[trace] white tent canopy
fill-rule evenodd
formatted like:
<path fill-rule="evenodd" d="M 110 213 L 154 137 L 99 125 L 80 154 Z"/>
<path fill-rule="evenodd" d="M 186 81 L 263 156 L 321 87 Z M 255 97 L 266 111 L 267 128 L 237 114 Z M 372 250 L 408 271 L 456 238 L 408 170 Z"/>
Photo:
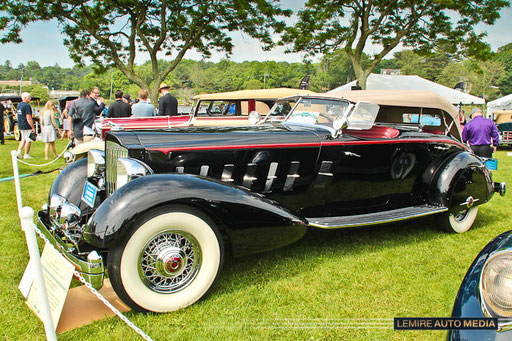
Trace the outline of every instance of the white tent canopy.
<path fill-rule="evenodd" d="M 464 105 L 482 105 L 486 102 L 482 98 L 467 94 L 462 92 L 436 83 L 425 79 L 415 75 L 386 75 L 370 74 L 367 80 L 367 84 L 366 88 L 369 90 L 411 90 L 430 91 L 445 98 L 451 103 L 455 105 L 461 103 Z M 356 86 L 356 81 L 354 81 L 329 91 L 328 93 L 332 94 L 337 92 L 351 90 L 352 86 Z"/>
<path fill-rule="evenodd" d="M 512 94 L 509 94 L 509 95 L 499 98 L 493 101 L 488 102 L 487 105 L 487 113 L 489 114 L 494 111 L 501 110 L 511 110 L 512 108 Z"/>

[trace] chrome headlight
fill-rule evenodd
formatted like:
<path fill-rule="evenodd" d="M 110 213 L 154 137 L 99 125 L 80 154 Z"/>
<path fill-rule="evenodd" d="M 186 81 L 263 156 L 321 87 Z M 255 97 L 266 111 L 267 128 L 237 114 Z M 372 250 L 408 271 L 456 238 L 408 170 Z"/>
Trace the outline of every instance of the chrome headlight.
<path fill-rule="evenodd" d="M 138 160 L 129 158 L 119 158 L 117 161 L 117 170 L 116 189 L 118 189 L 127 183 L 139 177 L 142 177 L 153 173 L 149 166 Z"/>
<path fill-rule="evenodd" d="M 483 268 L 480 280 L 480 292 L 482 303 L 487 314 L 493 317 L 512 317 L 512 250 L 500 251 L 490 256 Z"/>
<path fill-rule="evenodd" d="M 81 214 L 81 212 L 79 208 L 71 203 L 65 202 L 62 206 L 60 214 L 60 217 L 59 222 L 61 226 L 72 227 L 76 226 L 79 222 Z"/>
<path fill-rule="evenodd" d="M 51 218 L 56 219 L 60 214 L 61 209 L 62 205 L 66 202 L 65 198 L 59 195 L 55 194 L 54 193 L 51 197 L 49 206 L 50 210 L 49 213 Z"/>
<path fill-rule="evenodd" d="M 104 152 L 96 149 L 92 149 L 88 151 L 87 160 L 87 176 L 90 177 L 94 175 L 98 175 L 105 170 L 105 156 Z"/>

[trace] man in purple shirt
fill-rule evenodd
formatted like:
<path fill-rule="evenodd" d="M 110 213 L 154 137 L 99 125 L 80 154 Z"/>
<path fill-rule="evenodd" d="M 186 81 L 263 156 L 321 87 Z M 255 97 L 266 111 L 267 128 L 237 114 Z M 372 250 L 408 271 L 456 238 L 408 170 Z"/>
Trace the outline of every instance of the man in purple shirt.
<path fill-rule="evenodd" d="M 481 109 L 476 108 L 471 112 L 472 120 L 465 125 L 462 134 L 462 138 L 464 142 L 468 142 L 471 148 L 475 154 L 482 157 L 491 158 L 493 153 L 498 145 L 499 141 L 499 133 L 495 124 L 490 120 L 483 117 Z M 491 148 L 491 142 L 493 146 Z"/>

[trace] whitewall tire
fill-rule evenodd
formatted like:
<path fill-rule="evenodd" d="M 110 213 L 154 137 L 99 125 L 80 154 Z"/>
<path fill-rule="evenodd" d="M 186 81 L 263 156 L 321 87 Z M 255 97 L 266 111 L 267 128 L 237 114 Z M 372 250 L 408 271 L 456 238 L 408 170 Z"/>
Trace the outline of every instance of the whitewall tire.
<path fill-rule="evenodd" d="M 445 213 L 438 216 L 438 223 L 439 227 L 447 232 L 456 233 L 463 233 L 469 230 L 472 226 L 477 216 L 478 210 L 478 206 L 473 206 L 473 207 L 460 211 L 456 213 Z"/>
<path fill-rule="evenodd" d="M 199 211 L 185 206 L 171 206 L 154 211 L 140 219 L 133 227 L 131 232 L 124 242 L 109 252 L 108 261 L 109 274 L 113 288 L 122 300 L 137 311 L 170 312 L 189 306 L 204 297 L 220 274 L 224 253 L 222 239 L 213 221 Z"/>

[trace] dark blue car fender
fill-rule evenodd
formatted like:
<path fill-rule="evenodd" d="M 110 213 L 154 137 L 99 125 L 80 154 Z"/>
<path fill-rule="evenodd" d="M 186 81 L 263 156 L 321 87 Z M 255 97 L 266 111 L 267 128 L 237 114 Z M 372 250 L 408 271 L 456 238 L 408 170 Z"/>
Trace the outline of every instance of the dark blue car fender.
<path fill-rule="evenodd" d="M 153 209 L 175 204 L 188 205 L 201 210 L 212 218 L 227 238 L 233 256 L 240 256 L 277 248 L 291 243 L 301 238 L 307 230 L 307 223 L 276 203 L 259 194 L 223 182 L 200 176 L 187 174 L 162 174 L 146 176 L 133 180 L 117 190 L 100 205 L 90 219 L 84 234 L 85 241 L 100 248 L 112 248 L 120 243 L 140 216 Z"/>

